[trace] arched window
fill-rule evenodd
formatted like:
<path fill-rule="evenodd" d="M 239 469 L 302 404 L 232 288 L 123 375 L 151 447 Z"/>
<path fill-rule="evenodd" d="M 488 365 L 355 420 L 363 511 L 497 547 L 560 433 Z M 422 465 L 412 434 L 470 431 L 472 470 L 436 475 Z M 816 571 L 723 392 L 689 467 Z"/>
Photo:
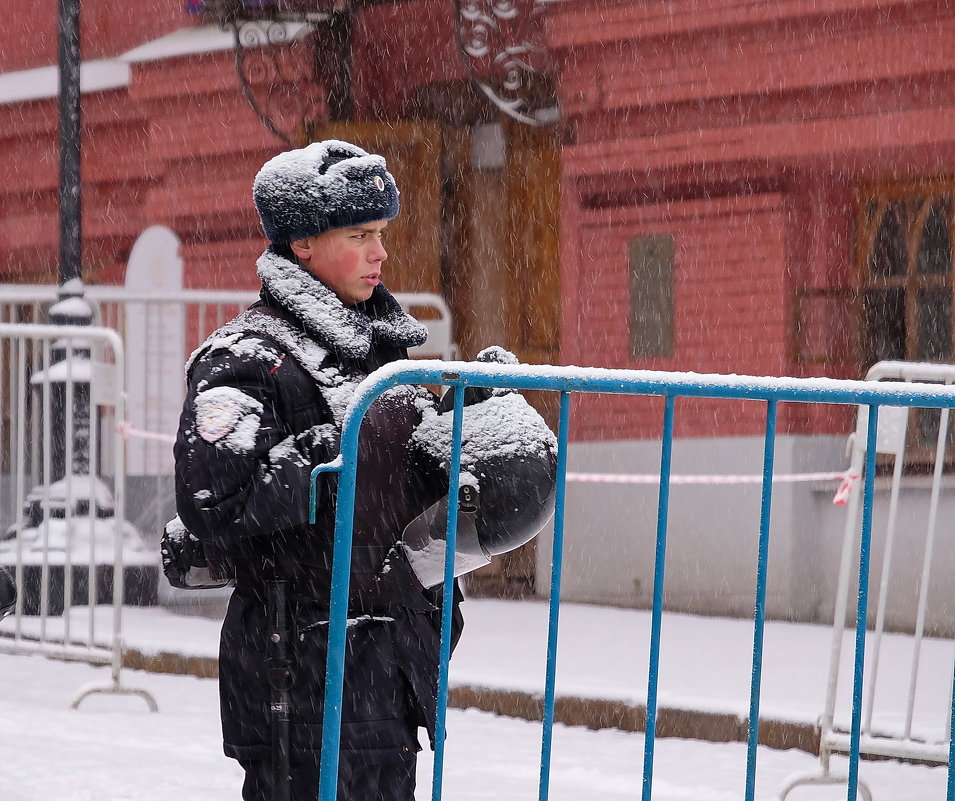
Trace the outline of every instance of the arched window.
<path fill-rule="evenodd" d="M 868 190 L 860 193 L 857 261 L 861 306 L 863 371 L 880 360 L 893 359 L 910 361 L 953 362 L 953 238 L 955 185 L 912 185 Z M 933 444 L 937 435 L 938 414 L 917 412 L 910 426 L 915 446 L 923 448 Z"/>
<path fill-rule="evenodd" d="M 878 198 L 868 200 L 864 207 L 860 260 L 864 326 L 864 367 L 885 359 L 944 362 L 952 361 L 952 237 L 953 211 L 952 194 L 921 195 L 894 199 Z"/>

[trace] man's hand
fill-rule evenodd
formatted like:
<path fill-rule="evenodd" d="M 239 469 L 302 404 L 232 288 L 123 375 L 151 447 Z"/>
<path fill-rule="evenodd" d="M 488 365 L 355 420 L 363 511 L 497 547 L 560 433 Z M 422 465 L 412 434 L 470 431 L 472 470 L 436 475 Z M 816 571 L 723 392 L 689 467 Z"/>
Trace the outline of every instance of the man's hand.
<path fill-rule="evenodd" d="M 475 361 L 486 363 L 492 363 L 516 365 L 520 362 L 513 353 L 499 346 L 494 345 L 483 349 L 475 356 Z M 464 406 L 471 406 L 487 400 L 491 397 L 509 393 L 514 390 L 478 387 L 465 387 Z M 438 412 L 442 414 L 453 410 L 455 394 L 455 388 L 451 387 L 438 402 Z"/>

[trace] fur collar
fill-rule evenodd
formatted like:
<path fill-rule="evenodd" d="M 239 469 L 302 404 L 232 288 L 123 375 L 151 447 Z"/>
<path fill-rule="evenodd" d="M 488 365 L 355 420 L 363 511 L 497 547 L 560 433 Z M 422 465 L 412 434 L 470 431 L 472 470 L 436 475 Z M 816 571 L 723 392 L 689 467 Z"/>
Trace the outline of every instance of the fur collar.
<path fill-rule="evenodd" d="M 413 347 L 424 343 L 427 337 L 427 328 L 407 314 L 383 285 L 376 287 L 370 300 L 353 307 L 345 306 L 332 290 L 297 264 L 268 248 L 257 261 L 257 273 L 265 290 L 276 302 L 301 322 L 307 333 L 324 347 L 348 358 L 365 358 L 374 342 L 400 347 Z"/>

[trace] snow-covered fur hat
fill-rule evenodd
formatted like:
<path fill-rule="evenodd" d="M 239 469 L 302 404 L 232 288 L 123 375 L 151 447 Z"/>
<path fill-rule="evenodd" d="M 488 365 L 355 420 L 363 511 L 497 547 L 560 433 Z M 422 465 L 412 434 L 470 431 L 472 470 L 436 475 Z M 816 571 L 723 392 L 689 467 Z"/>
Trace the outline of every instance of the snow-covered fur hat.
<path fill-rule="evenodd" d="M 384 158 L 342 141 L 326 140 L 280 154 L 265 163 L 254 180 L 253 197 L 266 236 L 274 243 L 288 243 L 334 229 L 393 219 L 399 213 L 399 194 L 392 175 L 387 170 Z"/>

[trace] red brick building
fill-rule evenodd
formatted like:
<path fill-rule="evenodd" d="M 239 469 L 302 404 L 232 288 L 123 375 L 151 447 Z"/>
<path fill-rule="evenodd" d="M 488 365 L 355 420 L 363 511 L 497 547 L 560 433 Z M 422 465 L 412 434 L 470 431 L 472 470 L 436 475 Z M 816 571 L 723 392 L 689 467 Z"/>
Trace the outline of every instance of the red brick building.
<path fill-rule="evenodd" d="M 181 239 L 187 287 L 253 288 L 253 261 L 264 245 L 250 197 L 251 178 L 265 160 L 289 146 L 268 132 L 242 92 L 248 90 L 284 125 L 286 110 L 303 101 L 310 116 L 308 127 L 288 125 L 285 130 L 297 142 L 332 136 L 350 138 L 386 155 L 404 193 L 404 213 L 392 232 L 389 285 L 396 291 L 443 291 L 455 312 L 458 340 L 468 356 L 492 333 L 536 361 L 557 361 L 557 166 L 555 133 L 525 130 L 518 123 L 498 125 L 498 110 L 475 94 L 458 56 L 453 5 L 445 0 L 422 0 L 393 4 L 354 3 L 352 9 L 308 25 L 295 21 L 274 28 L 289 44 L 243 48 L 249 74 L 240 81 L 231 34 L 210 14 L 187 13 L 181 0 L 159 0 L 119 9 L 104 0 L 82 0 L 84 277 L 88 283 L 122 282 L 126 257 L 138 233 L 152 224 L 168 225 Z M 54 281 L 57 255 L 57 139 L 55 3 L 14 2 L 0 59 L 0 167 L 7 179 L 0 191 L 0 281 Z M 540 303 L 516 276 L 531 265 L 541 277 L 547 298 Z M 476 151 L 471 137 L 490 143 Z M 538 309 L 532 322 L 523 309 Z"/>
<path fill-rule="evenodd" d="M 752 4 L 729 0 L 572 0 L 550 5 L 546 37 L 557 66 L 561 138 L 561 360 L 568 363 L 750 374 L 859 377 L 880 358 L 953 362 L 952 276 L 953 200 L 955 193 L 955 8 L 949 2 L 891 2 L 887 0 L 794 0 Z M 741 488 L 696 487 L 673 494 L 668 579 L 669 604 L 694 611 L 751 612 L 756 497 Z M 571 541 L 569 592 L 576 597 L 647 602 L 654 494 L 578 486 L 572 492 L 581 503 L 567 524 L 599 539 L 603 531 L 617 532 L 602 545 Z M 778 615 L 827 619 L 841 518 L 830 505 L 831 492 L 788 485 L 775 490 L 770 609 Z M 757 404 L 684 403 L 678 404 L 676 472 L 757 473 L 764 410 Z M 624 398 L 579 398 L 575 428 L 577 467 L 643 472 L 660 458 L 645 440 L 659 436 L 660 407 Z M 841 469 L 850 409 L 784 407 L 779 418 L 786 455 L 776 471 Z M 917 446 L 934 443 L 935 433 L 921 422 L 909 426 Z"/>
<path fill-rule="evenodd" d="M 558 62 L 562 136 L 562 358 L 571 362 L 761 374 L 859 376 L 878 358 L 952 359 L 951 272 L 952 178 L 955 173 L 955 111 L 953 87 L 955 11 L 949 3 L 871 0 L 789 1 L 751 5 L 725 0 L 650 3 L 578 1 L 552 5 L 547 38 Z M 633 236 L 673 236 L 672 329 L 667 348 L 648 358 L 629 359 L 634 331 L 628 331 L 627 248 Z M 599 439 L 613 422 L 590 416 L 593 435 Z M 811 420 L 791 419 L 792 431 L 819 430 Z M 920 271 L 919 259 L 936 259 L 947 266 Z"/>
<path fill-rule="evenodd" d="M 286 127 L 298 141 L 337 135 L 385 154 L 405 194 L 389 263 L 391 288 L 442 292 L 452 308 L 464 356 L 495 340 L 533 362 L 752 374 L 857 377 L 881 357 L 952 361 L 952 236 L 955 222 L 955 7 L 945 0 L 787 0 L 756 4 L 727 0 L 555 0 L 541 4 L 549 66 L 529 84 L 536 109 L 559 108 L 554 126 L 532 127 L 510 119 L 475 89 L 462 60 L 452 0 L 321 4 L 310 26 L 288 22 L 281 70 L 244 81 L 262 109 L 271 98 L 303 97 L 310 111 L 304 124 Z M 231 39 L 211 16 L 187 12 L 179 0 L 126 4 L 83 0 L 82 44 L 84 61 L 83 128 L 84 274 L 88 282 L 122 282 L 126 256 L 140 231 L 159 223 L 181 237 L 187 287 L 253 287 L 253 259 L 264 246 L 250 200 L 250 180 L 263 161 L 286 146 L 267 130 L 244 96 Z M 52 282 L 57 258 L 56 40 L 54 0 L 11 0 L 0 60 L 0 282 Z M 572 437 L 579 466 L 642 471 L 654 458 L 642 449 L 659 435 L 659 405 L 630 399 L 577 397 Z M 763 429 L 760 407 L 687 401 L 676 423 L 687 465 L 703 470 L 750 447 Z M 842 437 L 851 424 L 848 412 L 786 406 L 779 419 L 790 467 L 840 467 Z M 725 561 L 735 521 L 690 518 L 686 529 L 717 531 L 673 569 L 694 575 Z M 646 570 L 636 576 L 570 580 L 568 591 L 582 598 L 640 603 L 646 598 Z M 799 527 L 816 500 L 792 490 L 792 517 L 779 547 L 795 553 L 819 548 Z M 819 597 L 800 597 L 795 583 L 770 602 L 800 618 L 819 614 Z M 672 591 L 675 605 L 696 610 L 724 579 Z M 635 513 L 613 502 L 612 521 L 577 520 L 582 530 L 616 528 Z M 749 596 L 734 589 L 721 610 L 745 609 Z M 812 560 L 787 572 L 810 577 L 823 568 Z M 246 48 L 248 59 L 261 58 L 276 48 Z M 586 489 L 590 507 L 604 505 L 597 490 Z"/>

